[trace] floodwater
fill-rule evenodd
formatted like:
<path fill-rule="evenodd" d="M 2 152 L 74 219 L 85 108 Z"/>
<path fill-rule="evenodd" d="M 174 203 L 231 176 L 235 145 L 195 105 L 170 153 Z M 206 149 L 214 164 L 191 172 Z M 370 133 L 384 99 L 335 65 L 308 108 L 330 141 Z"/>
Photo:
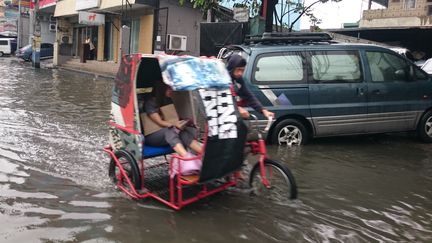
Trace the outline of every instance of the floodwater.
<path fill-rule="evenodd" d="M 432 145 L 418 143 L 413 135 L 405 134 L 320 139 L 305 147 L 270 147 L 270 157 L 284 162 L 290 167 L 296 178 L 299 186 L 299 199 L 294 201 L 274 202 L 253 197 L 241 190 L 233 190 L 216 195 L 176 212 L 152 201 L 134 201 L 117 192 L 107 177 L 108 157 L 101 151 L 108 138 L 107 122 L 109 111 L 112 80 L 87 76 L 60 70 L 34 70 L 29 65 L 12 58 L 0 58 L 0 242 L 256 242 L 432 242 Z"/>

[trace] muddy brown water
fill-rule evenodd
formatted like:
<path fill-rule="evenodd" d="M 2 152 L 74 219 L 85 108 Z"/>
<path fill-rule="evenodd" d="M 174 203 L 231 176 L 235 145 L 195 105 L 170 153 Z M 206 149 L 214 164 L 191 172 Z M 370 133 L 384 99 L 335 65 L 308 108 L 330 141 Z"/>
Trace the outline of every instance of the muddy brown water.
<path fill-rule="evenodd" d="M 0 58 L 0 242 L 283 242 L 432 242 L 432 145 L 418 143 L 412 134 L 400 134 L 318 139 L 308 146 L 290 148 L 269 146 L 270 156 L 287 164 L 295 175 L 299 188 L 299 199 L 294 201 L 274 202 L 253 197 L 243 190 L 232 190 L 216 195 L 176 212 L 152 201 L 133 201 L 115 190 L 107 177 L 107 166 L 109 159 L 101 150 L 107 141 L 107 122 L 109 113 L 112 80 L 83 75 L 61 70 L 34 70 L 27 64 L 12 58 Z"/>

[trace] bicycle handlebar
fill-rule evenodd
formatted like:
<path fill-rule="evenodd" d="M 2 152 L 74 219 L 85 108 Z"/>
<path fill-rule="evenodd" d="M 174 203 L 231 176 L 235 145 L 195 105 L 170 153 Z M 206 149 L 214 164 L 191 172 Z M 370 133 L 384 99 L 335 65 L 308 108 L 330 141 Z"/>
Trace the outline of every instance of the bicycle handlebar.
<path fill-rule="evenodd" d="M 269 130 L 271 125 L 273 122 L 273 117 L 269 117 L 271 118 L 268 118 L 266 126 L 263 131 L 265 132 L 269 132 L 267 131 Z M 250 118 L 251 116 L 257 123 L 258 119 L 257 116 L 253 115 L 255 114 L 250 114 Z"/>
<path fill-rule="evenodd" d="M 269 132 L 267 131 L 269 130 L 271 125 L 273 122 L 273 116 L 270 116 L 268 119 L 267 124 L 264 130 L 265 132 Z"/>

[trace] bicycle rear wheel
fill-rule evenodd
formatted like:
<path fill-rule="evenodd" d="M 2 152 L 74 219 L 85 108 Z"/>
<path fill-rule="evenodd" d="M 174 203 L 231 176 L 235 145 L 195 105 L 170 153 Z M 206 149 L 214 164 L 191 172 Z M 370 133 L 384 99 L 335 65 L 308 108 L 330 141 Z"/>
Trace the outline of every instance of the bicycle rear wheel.
<path fill-rule="evenodd" d="M 135 189 L 139 189 L 141 186 L 141 180 L 138 166 L 133 157 L 127 152 L 123 150 L 118 150 L 115 154 L 127 176 L 131 181 Z M 114 159 L 112 158 L 109 165 L 109 169 L 108 173 L 114 184 L 117 185 L 119 177 L 122 184 L 125 188 L 129 188 L 129 186 L 125 179 L 123 175 L 119 176 L 121 174 L 120 170 L 118 166 Z"/>
<path fill-rule="evenodd" d="M 289 169 L 284 165 L 278 162 L 269 159 L 265 159 L 264 164 L 265 175 L 269 183 L 269 187 L 267 187 L 263 184 L 261 175 L 260 162 L 256 163 L 251 171 L 249 183 L 253 193 L 258 196 L 262 196 L 272 200 L 296 199 L 297 197 L 297 186 L 294 177 Z"/>

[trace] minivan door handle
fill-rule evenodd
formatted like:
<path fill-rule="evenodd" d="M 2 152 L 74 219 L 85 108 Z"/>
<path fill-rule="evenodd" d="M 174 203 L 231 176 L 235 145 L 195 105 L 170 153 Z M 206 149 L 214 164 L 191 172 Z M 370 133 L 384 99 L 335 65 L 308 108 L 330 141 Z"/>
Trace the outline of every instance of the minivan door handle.
<path fill-rule="evenodd" d="M 359 96 L 363 96 L 365 92 L 365 89 L 363 88 L 357 88 L 357 92 Z"/>

